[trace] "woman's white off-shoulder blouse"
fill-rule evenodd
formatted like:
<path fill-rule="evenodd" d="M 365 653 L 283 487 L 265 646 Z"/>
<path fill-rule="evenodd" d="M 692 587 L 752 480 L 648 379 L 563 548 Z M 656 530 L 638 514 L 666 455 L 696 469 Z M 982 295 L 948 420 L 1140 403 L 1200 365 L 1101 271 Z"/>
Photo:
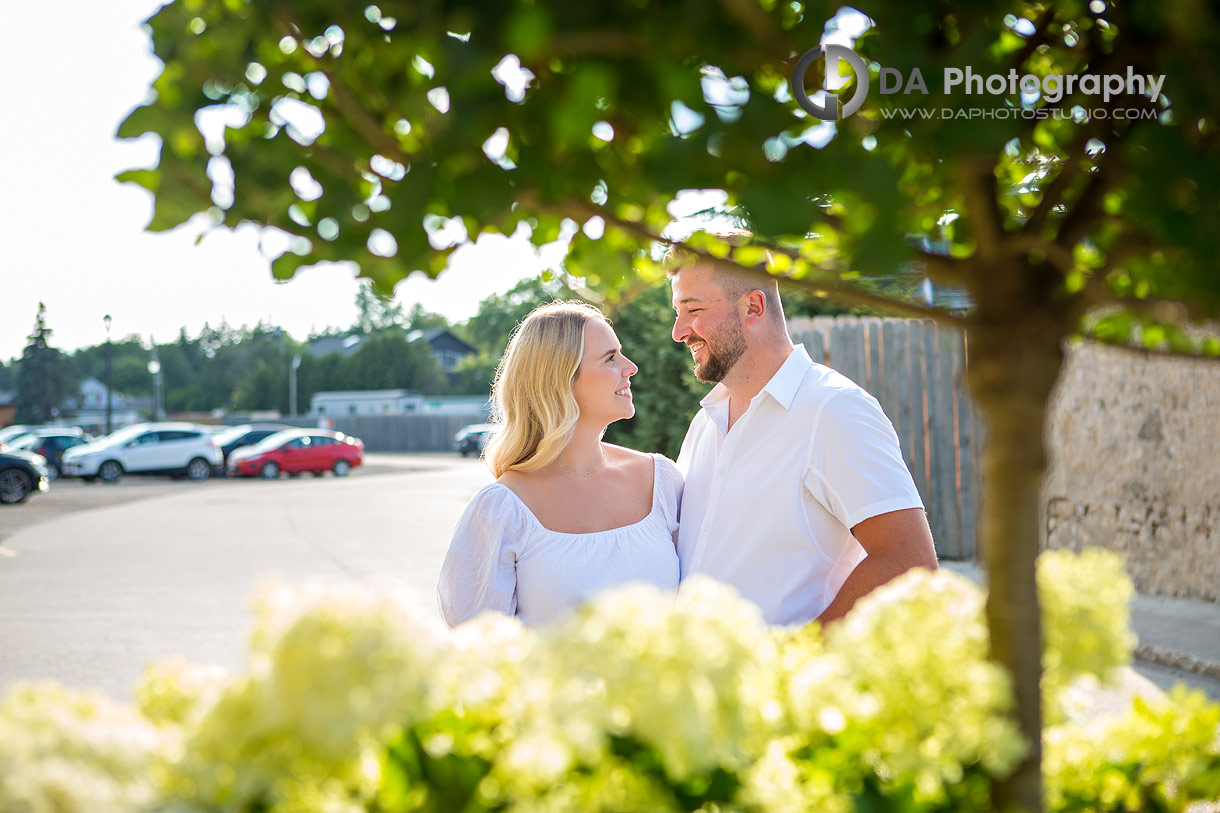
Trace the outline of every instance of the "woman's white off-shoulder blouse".
<path fill-rule="evenodd" d="M 680 570 L 674 542 L 683 480 L 675 465 L 662 455 L 654 454 L 653 504 L 647 517 L 628 526 L 592 533 L 564 533 L 546 529 L 513 491 L 500 483 L 489 484 L 474 495 L 458 522 L 439 579 L 438 596 L 443 618 L 451 627 L 490 609 L 514 616 L 529 626 L 542 626 L 591 598 L 598 591 L 630 582 L 643 582 L 676 591 Z"/>

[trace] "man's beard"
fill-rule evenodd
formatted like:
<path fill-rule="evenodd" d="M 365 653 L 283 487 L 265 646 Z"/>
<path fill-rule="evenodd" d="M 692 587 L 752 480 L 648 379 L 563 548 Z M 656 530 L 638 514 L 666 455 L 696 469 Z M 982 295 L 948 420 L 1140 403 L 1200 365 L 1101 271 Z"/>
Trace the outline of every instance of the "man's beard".
<path fill-rule="evenodd" d="M 706 383 L 720 383 L 746 351 L 746 344 L 740 323 L 733 321 L 714 336 L 694 337 L 688 341 L 704 341 L 707 354 L 706 362 L 695 364 L 694 371 L 697 380 Z"/>

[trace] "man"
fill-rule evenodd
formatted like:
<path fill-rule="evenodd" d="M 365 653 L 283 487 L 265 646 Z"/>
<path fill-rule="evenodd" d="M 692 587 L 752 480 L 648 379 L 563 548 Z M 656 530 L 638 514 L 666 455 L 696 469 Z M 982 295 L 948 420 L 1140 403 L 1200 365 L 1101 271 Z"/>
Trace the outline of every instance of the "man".
<path fill-rule="evenodd" d="M 684 441 L 677 465 L 685 477 L 678 545 L 682 579 L 701 572 L 732 585 L 761 608 L 768 623 L 783 625 L 840 619 L 860 597 L 913 567 L 937 568 L 933 542 L 921 500 L 901 454 L 896 433 L 875 398 L 844 376 L 811 360 L 803 346 L 791 343 L 775 282 L 704 262 L 669 272 L 676 316 L 672 337 L 690 348 L 699 380 L 718 384 L 703 400 Z"/>

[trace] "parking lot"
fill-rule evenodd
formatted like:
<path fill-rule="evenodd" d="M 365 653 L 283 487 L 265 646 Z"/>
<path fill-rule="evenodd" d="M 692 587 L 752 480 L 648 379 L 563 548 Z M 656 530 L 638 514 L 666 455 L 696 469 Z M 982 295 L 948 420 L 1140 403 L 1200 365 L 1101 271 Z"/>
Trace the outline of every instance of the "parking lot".
<path fill-rule="evenodd" d="M 435 583 L 453 525 L 469 497 L 491 477 L 480 461 L 452 455 L 372 455 L 346 478 L 216 479 L 200 482 L 128 477 L 113 486 L 67 479 L 55 482 L 48 493 L 31 495 L 26 504 L 0 508 L 0 642 L 0 690 L 17 681 L 51 677 L 69 685 L 99 688 L 116 697 L 126 697 L 146 664 L 174 655 L 236 669 L 243 665 L 251 595 L 270 581 L 293 584 L 319 581 L 353 583 L 394 596 L 429 623 L 439 623 L 434 597 Z"/>
<path fill-rule="evenodd" d="M 5 540 L 25 528 L 78 512 L 107 507 L 204 488 L 228 488 L 250 481 L 240 478 L 217 477 L 201 482 L 175 480 L 162 476 L 128 476 L 113 485 L 67 477 L 52 482 L 48 493 L 31 495 L 21 506 L 0 506 L 0 556 L 12 555 L 11 549 L 5 548 Z M 372 454 L 366 455 L 364 465 L 353 470 L 349 477 L 360 478 L 382 474 L 433 468 L 447 465 L 454 457 L 448 454 Z"/>

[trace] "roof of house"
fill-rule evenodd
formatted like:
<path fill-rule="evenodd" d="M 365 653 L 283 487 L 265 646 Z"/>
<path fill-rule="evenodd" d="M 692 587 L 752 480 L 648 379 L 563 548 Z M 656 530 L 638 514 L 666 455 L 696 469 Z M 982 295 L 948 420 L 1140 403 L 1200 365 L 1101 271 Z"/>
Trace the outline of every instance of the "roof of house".
<path fill-rule="evenodd" d="M 307 347 L 307 352 L 312 356 L 319 357 L 334 353 L 338 353 L 343 356 L 350 356 L 358 349 L 365 339 L 363 335 L 352 335 L 350 336 L 324 336 L 316 338 L 310 341 Z"/>
<path fill-rule="evenodd" d="M 435 328 L 428 330 L 413 330 L 407 334 L 407 341 L 415 341 L 422 338 L 436 349 L 449 349 L 456 350 L 465 354 L 472 354 L 476 352 L 475 348 L 462 340 L 446 328 Z"/>

